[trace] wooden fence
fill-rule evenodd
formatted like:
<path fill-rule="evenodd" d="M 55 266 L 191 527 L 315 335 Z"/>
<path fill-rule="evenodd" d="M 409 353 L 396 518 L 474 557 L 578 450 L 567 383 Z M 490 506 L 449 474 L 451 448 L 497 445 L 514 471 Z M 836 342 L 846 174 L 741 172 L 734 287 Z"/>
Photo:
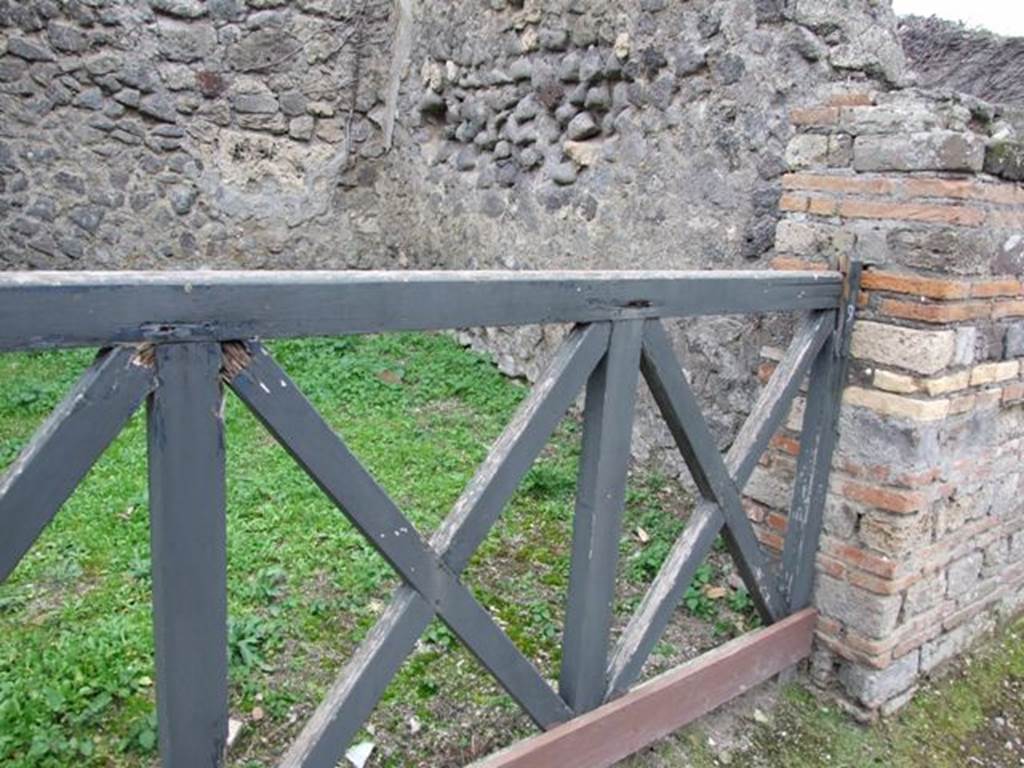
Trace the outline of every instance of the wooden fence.
<path fill-rule="evenodd" d="M 809 604 L 859 269 L 855 264 L 846 272 L 542 272 L 309 272 L 0 273 L 0 351 L 78 346 L 101 346 L 100 355 L 0 480 L 0 581 L 8 575 L 136 409 L 147 400 L 153 596 L 160 755 L 165 768 L 204 768 L 223 765 L 228 713 L 223 385 L 230 387 L 398 574 L 404 583 L 284 758 L 281 768 L 333 768 L 432 619 L 437 615 L 544 732 L 482 762 L 486 766 L 606 766 L 808 655 L 814 620 Z M 437 533 L 425 540 L 273 359 L 259 339 L 548 323 L 575 324 Z M 560 680 L 554 690 L 459 579 L 461 573 L 566 412 L 585 388 L 583 430 Z M 642 373 L 703 497 L 616 646 L 611 645 L 611 613 L 636 391 Z M 666 317 L 801 311 L 793 343 L 725 456 L 720 454 L 661 322 Z M 632 687 L 697 569 L 721 532 L 766 627 L 643 685 Z M 741 491 L 808 375 L 808 400 L 784 555 L 779 565 L 765 556 L 741 505 Z"/>

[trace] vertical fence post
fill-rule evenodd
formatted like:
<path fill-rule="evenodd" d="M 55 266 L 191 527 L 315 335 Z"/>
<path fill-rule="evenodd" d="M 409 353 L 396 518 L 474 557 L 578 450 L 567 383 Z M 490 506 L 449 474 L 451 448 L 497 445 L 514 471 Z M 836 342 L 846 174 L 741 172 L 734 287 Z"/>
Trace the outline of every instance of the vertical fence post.
<path fill-rule="evenodd" d="M 149 400 L 148 425 L 150 508 L 157 707 L 162 768 L 217 768 L 222 765 L 227 731 L 227 649 L 225 479 L 221 388 L 219 378 L 222 351 L 217 343 L 183 343 L 157 346 L 156 353 L 158 387 Z"/>
<path fill-rule="evenodd" d="M 613 324 L 608 353 L 588 380 L 585 403 L 583 433 L 574 522 L 571 567 L 560 678 L 560 694 L 575 713 L 586 712 L 601 704 L 604 697 L 614 586 L 631 443 L 631 436 L 644 321 L 632 320 Z"/>
<path fill-rule="evenodd" d="M 801 610 L 810 604 L 814 584 L 815 560 L 819 542 L 833 454 L 836 441 L 841 400 L 847 377 L 849 349 L 862 266 L 859 261 L 850 261 L 845 270 L 844 296 L 837 313 L 836 330 L 822 347 L 811 370 L 793 496 L 788 521 L 782 561 L 783 585 L 790 612 Z"/>

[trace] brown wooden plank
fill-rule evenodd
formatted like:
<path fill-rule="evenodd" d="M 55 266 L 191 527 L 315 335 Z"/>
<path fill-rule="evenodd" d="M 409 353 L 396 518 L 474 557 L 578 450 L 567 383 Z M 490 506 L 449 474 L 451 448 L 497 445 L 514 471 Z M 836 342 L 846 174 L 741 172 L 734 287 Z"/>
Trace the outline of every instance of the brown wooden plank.
<path fill-rule="evenodd" d="M 472 768 L 600 768 L 613 764 L 763 682 L 809 655 L 816 618 L 814 609 L 806 609 L 768 627 L 740 637 L 642 685 L 620 698 L 538 736 L 522 741 L 506 750 L 473 764 Z"/>

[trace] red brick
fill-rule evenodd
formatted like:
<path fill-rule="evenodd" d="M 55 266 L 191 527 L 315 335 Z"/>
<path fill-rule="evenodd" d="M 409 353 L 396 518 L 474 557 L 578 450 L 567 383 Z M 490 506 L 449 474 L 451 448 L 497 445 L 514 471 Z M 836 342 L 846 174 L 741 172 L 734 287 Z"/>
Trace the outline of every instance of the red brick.
<path fill-rule="evenodd" d="M 909 179 L 903 182 L 903 191 L 906 195 L 914 197 L 941 197 L 965 199 L 970 197 L 971 192 L 975 185 L 973 181 L 930 178 L 932 179 Z"/>
<path fill-rule="evenodd" d="M 848 582 L 853 585 L 875 594 L 886 595 L 898 594 L 921 578 L 918 574 L 911 574 L 895 580 L 885 579 L 863 572 L 855 570 L 850 570 L 847 575 Z"/>
<path fill-rule="evenodd" d="M 798 456 L 800 448 L 800 443 L 798 439 L 785 435 L 780 434 L 773 437 L 771 441 L 771 446 L 792 456 Z"/>
<path fill-rule="evenodd" d="M 889 489 L 847 480 L 840 483 L 838 492 L 845 497 L 872 507 L 900 514 L 911 514 L 925 508 L 928 503 L 928 497 L 919 492 Z"/>
<path fill-rule="evenodd" d="M 823 536 L 821 549 L 828 554 L 847 564 L 885 578 L 896 578 L 905 574 L 908 563 L 898 563 L 885 557 L 875 555 L 857 547 L 829 536 Z"/>
<path fill-rule="evenodd" d="M 839 207 L 838 201 L 834 198 L 819 196 L 813 196 L 809 198 L 808 212 L 814 215 L 825 216 L 835 216 Z"/>
<path fill-rule="evenodd" d="M 913 634 L 894 645 L 891 652 L 894 659 L 898 659 L 936 637 L 942 632 L 941 624 L 936 623 L 921 630 Z"/>
<path fill-rule="evenodd" d="M 809 198 L 805 195 L 787 193 L 782 195 L 779 204 L 779 210 L 789 212 L 806 212 L 810 203 Z"/>
<path fill-rule="evenodd" d="M 1024 300 L 1015 300 L 1009 301 L 997 302 L 993 304 L 991 314 L 994 319 L 1000 319 L 1010 317 L 1017 317 L 1024 316 Z"/>
<path fill-rule="evenodd" d="M 894 633 L 883 640 L 876 640 L 865 636 L 849 627 L 843 637 L 843 642 L 850 648 L 865 655 L 881 659 L 889 654 L 898 639 L 898 635 Z"/>
<path fill-rule="evenodd" d="M 941 471 L 937 468 L 933 468 L 917 473 L 904 473 L 893 478 L 893 484 L 912 488 L 931 485 L 937 481 L 941 475 Z"/>
<path fill-rule="evenodd" d="M 973 200 L 998 204 L 1015 205 L 1024 204 L 1024 189 L 1010 183 L 987 184 L 972 180 L 966 180 L 931 178 L 917 178 L 904 180 L 902 188 L 903 193 L 909 196 L 924 197 L 940 197 Z"/>
<path fill-rule="evenodd" d="M 755 534 L 760 543 L 777 552 L 781 552 L 784 545 L 784 539 L 776 533 L 760 528 L 755 528 Z"/>
<path fill-rule="evenodd" d="M 834 578 L 841 579 L 845 578 L 846 571 L 846 567 L 842 562 L 827 555 L 820 553 L 816 557 L 816 564 L 818 569 L 822 572 Z"/>
<path fill-rule="evenodd" d="M 1024 382 L 1015 381 L 1002 388 L 1002 401 L 1007 402 L 1019 402 L 1024 399 Z"/>
<path fill-rule="evenodd" d="M 828 101 L 829 106 L 841 107 L 864 106 L 874 106 L 875 100 L 873 94 L 866 92 L 848 92 L 846 93 L 838 93 L 831 96 Z"/>
<path fill-rule="evenodd" d="M 971 296 L 977 298 L 989 298 L 1007 296 L 1016 296 L 1021 294 L 1022 288 L 1021 282 L 1013 278 L 1007 277 L 973 283 L 971 287 Z"/>
<path fill-rule="evenodd" d="M 1024 205 L 1024 187 L 1014 184 L 1007 183 L 993 184 L 983 184 L 977 183 L 971 191 L 971 198 L 997 204 Z"/>
<path fill-rule="evenodd" d="M 890 475 L 890 471 L 889 467 L 882 465 L 869 465 L 859 464 L 846 459 L 841 459 L 841 470 L 859 479 L 866 479 L 878 482 L 886 482 Z"/>
<path fill-rule="evenodd" d="M 842 628 L 842 624 L 833 618 L 818 613 L 816 621 L 816 630 L 832 636 L 838 637 Z"/>
<path fill-rule="evenodd" d="M 991 306 L 988 302 L 972 301 L 944 304 L 920 303 L 884 298 L 879 302 L 878 310 L 881 314 L 894 317 L 931 323 L 943 324 L 987 317 L 993 311 Z"/>
<path fill-rule="evenodd" d="M 777 256 L 771 260 L 770 265 L 773 269 L 785 271 L 826 271 L 830 270 L 830 265 L 820 261 L 813 261 L 784 256 Z"/>
<path fill-rule="evenodd" d="M 906 643 L 912 637 L 920 644 L 926 642 L 942 632 L 941 618 L 923 614 L 912 621 L 899 627 L 886 640 L 874 640 L 861 634 L 853 629 L 847 629 L 842 640 L 848 647 L 874 658 L 898 658 L 907 653 Z M 923 617 L 927 618 L 926 623 L 918 620 Z"/>
<path fill-rule="evenodd" d="M 916 295 L 934 299 L 966 299 L 971 293 L 971 285 L 965 281 L 925 277 L 870 269 L 863 272 L 861 286 L 866 289 Z"/>
<path fill-rule="evenodd" d="M 847 660 L 877 669 L 882 669 L 889 665 L 891 658 L 890 653 L 879 656 L 874 656 L 857 651 L 839 639 L 823 632 L 816 632 L 817 639 L 831 651 Z"/>
<path fill-rule="evenodd" d="M 968 226 L 979 226 L 985 222 L 985 212 L 979 209 L 966 206 L 906 203 L 895 203 L 876 201 L 848 199 L 840 202 L 839 215 L 847 218 L 868 219 L 887 219 L 949 224 Z"/>
<path fill-rule="evenodd" d="M 776 512 L 769 512 L 766 516 L 764 522 L 770 528 L 783 534 L 785 533 L 787 526 L 787 517 Z"/>

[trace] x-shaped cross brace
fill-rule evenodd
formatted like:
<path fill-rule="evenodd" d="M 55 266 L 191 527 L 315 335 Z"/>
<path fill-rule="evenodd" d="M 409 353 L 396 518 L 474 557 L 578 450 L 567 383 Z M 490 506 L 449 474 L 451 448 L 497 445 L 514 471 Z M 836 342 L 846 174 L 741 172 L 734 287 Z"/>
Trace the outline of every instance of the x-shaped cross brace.
<path fill-rule="evenodd" d="M 571 711 L 457 578 L 487 534 L 506 503 L 606 351 L 609 335 L 608 323 L 574 329 L 542 379 L 536 385 L 429 546 L 260 344 L 249 344 L 250 361 L 230 380 L 230 386 L 406 582 L 303 732 L 281 762 L 281 766 L 333 766 L 436 613 L 540 726 L 546 729 L 573 716 Z"/>
<path fill-rule="evenodd" d="M 699 405 L 676 359 L 669 340 L 660 321 L 648 321 L 644 336 L 642 367 L 644 376 L 703 497 L 622 635 L 608 668 L 606 699 L 625 692 L 640 673 L 643 664 L 663 632 L 699 566 L 710 551 L 719 532 L 725 527 L 727 545 L 762 616 L 768 623 L 785 616 L 787 609 L 776 578 L 769 570 L 750 523 L 742 509 L 740 495 L 768 442 L 782 423 L 797 391 L 835 326 L 834 312 L 817 312 L 802 320 L 792 343 L 723 460 L 700 411 Z"/>

